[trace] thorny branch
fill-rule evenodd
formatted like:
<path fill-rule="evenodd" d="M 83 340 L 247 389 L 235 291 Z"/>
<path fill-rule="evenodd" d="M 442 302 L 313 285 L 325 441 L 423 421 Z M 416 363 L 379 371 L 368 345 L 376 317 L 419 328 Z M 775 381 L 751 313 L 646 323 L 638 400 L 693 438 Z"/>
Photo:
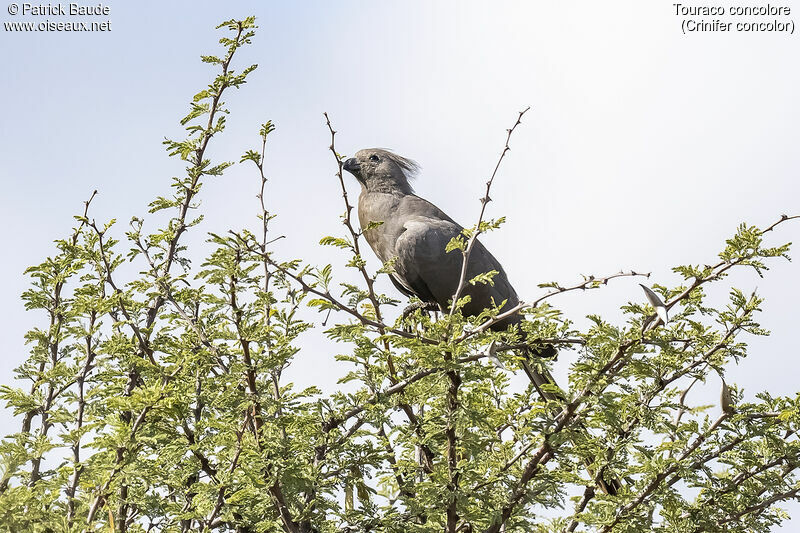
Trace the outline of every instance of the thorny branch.
<path fill-rule="evenodd" d="M 529 304 L 521 301 L 515 306 L 499 314 L 488 319 L 477 327 L 464 333 L 458 338 L 457 342 L 460 342 L 470 337 L 485 331 L 495 324 L 526 309 L 531 309 L 536 308 L 539 304 L 545 300 L 570 291 L 595 289 L 607 285 L 610 280 L 621 277 L 631 277 L 640 276 L 649 277 L 651 273 L 638 273 L 634 271 L 628 272 L 620 272 L 607 276 L 598 278 L 592 275 L 586 276 L 583 281 L 572 286 L 564 287 L 557 285 L 550 291 L 538 298 Z"/>
<path fill-rule="evenodd" d="M 179 209 L 176 227 L 168 243 L 166 256 L 162 266 L 160 275 L 164 277 L 168 276 L 176 259 L 180 238 L 187 228 L 186 219 L 200 179 L 203 175 L 204 157 L 209 142 L 214 134 L 215 118 L 220 109 L 221 97 L 225 89 L 229 87 L 228 74 L 230 65 L 237 47 L 232 45 L 221 63 L 221 84 L 214 93 L 208 109 L 208 119 L 206 127 L 202 131 L 189 174 L 191 180 L 189 186 L 184 188 L 184 197 Z M 145 325 L 141 329 L 122 306 L 122 310 L 134 332 L 143 352 L 153 364 L 157 365 L 149 345 L 149 335 L 143 331 L 151 331 L 160 310 L 167 300 L 166 294 L 158 294 L 147 311 Z M 113 469 L 108 479 L 91 504 L 86 526 L 90 527 L 101 504 L 105 501 L 107 492 L 113 479 L 122 469 L 127 459 L 127 447 L 118 447 Z M 122 291 L 110 280 L 111 268 L 105 252 L 102 247 L 102 232 L 92 223 L 99 239 L 107 279 L 122 303 Z M 129 441 L 134 443 L 138 429 L 153 405 L 142 410 L 130 429 Z M 138 372 L 133 369 L 130 374 L 126 391 L 132 391 L 139 380 Z M 238 43 L 244 32 L 244 25 L 240 22 L 236 22 L 236 36 L 230 43 Z M 163 376 L 162 387 L 166 386 L 176 373 Z M 122 516 L 120 520 L 124 527 L 126 517 Z M 128 490 L 123 484 L 122 491 Z M 163 389 L 158 401 L 164 394 Z"/>
<path fill-rule="evenodd" d="M 442 462 L 437 472 L 445 482 L 443 504 L 436 512 L 443 512 L 446 533 L 466 532 L 474 530 L 472 523 L 459 516 L 459 496 L 465 493 L 461 462 L 466 458 L 460 448 L 464 447 L 460 415 L 466 410 L 461 404 L 464 398 L 466 386 L 462 387 L 462 379 L 468 380 L 468 369 L 461 366 L 488 357 L 492 354 L 480 354 L 458 357 L 454 356 L 453 346 L 462 343 L 511 315 L 535 308 L 547 299 L 566 292 L 596 288 L 615 278 L 625 276 L 647 276 L 636 272 L 620 273 L 603 278 L 586 277 L 581 283 L 566 287 L 556 284 L 548 285 L 552 290 L 528 304 L 522 303 L 472 328 L 468 327 L 444 340 L 425 336 L 390 327 L 384 321 L 381 308 L 381 295 L 377 294 L 374 287 L 377 277 L 369 274 L 363 261 L 359 242 L 362 232 L 357 231 L 351 219 L 352 206 L 349 201 L 342 172 L 342 162 L 334 147 L 335 133 L 327 114 L 324 115 L 331 135 L 330 150 L 337 161 L 339 181 L 346 210 L 343 218 L 351 239 L 351 248 L 355 259 L 354 263 L 367 285 L 366 297 L 371 305 L 371 310 L 361 311 L 358 305 L 348 305 L 331 295 L 326 286 L 322 289 L 315 283 L 306 281 L 311 274 L 305 268 L 298 273 L 294 263 L 278 263 L 272 259 L 267 249 L 270 242 L 267 237 L 269 217 L 264 200 L 266 178 L 263 165 L 266 140 L 265 134 L 260 159 L 256 162 L 261 176 L 260 202 L 263 225 L 260 240 L 235 234 L 241 247 L 236 247 L 236 268 L 241 260 L 240 251 L 254 252 L 264 271 L 263 289 L 265 296 L 263 320 L 268 330 L 272 308 L 269 293 L 272 276 L 278 276 L 283 284 L 285 278 L 300 286 L 303 292 L 323 298 L 334 308 L 348 314 L 362 324 L 370 334 L 379 333 L 389 377 L 379 373 L 380 379 L 388 379 L 388 384 L 368 376 L 364 379 L 368 388 L 362 396 L 344 397 L 343 407 L 326 419 L 326 414 L 318 420 L 321 426 L 323 445 L 317 448 L 311 469 L 320 476 L 311 482 L 312 489 L 303 488 L 298 495 L 280 483 L 281 473 L 263 471 L 261 476 L 272 507 L 282 523 L 276 526 L 290 533 L 308 533 L 317 531 L 310 518 L 321 509 L 316 491 L 330 479 L 342 474 L 343 470 L 324 469 L 327 465 L 321 464 L 331 450 L 343 448 L 360 437 L 365 426 L 372 426 L 375 430 L 369 437 L 375 437 L 385 453 L 380 454 L 381 460 L 390 463 L 387 470 L 397 484 L 397 490 L 390 499 L 392 506 L 399 498 L 406 509 L 396 516 L 412 516 L 421 523 L 429 516 L 425 511 L 407 509 L 409 503 L 414 502 L 427 487 L 415 483 L 412 475 L 408 475 L 403 457 L 397 457 L 398 444 L 390 442 L 394 421 L 385 411 L 374 416 L 373 406 L 386 401 L 386 409 L 402 408 L 428 458 L 429 474 L 433 463 L 433 454 L 426 441 L 442 445 Z M 84 345 L 79 348 L 85 355 L 82 368 L 76 369 L 76 377 L 62 388 L 50 382 L 42 405 L 26 414 L 22 432 L 30 433 L 31 420 L 38 415 L 42 416 L 41 435 L 45 437 L 52 422 L 47 418 L 53 403 L 60 394 L 77 382 L 78 388 L 78 430 L 82 428 L 84 408 L 88 405 L 83 385 L 91 369 L 101 342 L 91 335 L 98 321 L 98 313 L 107 312 L 115 319 L 114 329 L 129 327 L 131 331 L 125 342 L 133 342 L 137 353 L 145 363 L 149 362 L 156 370 L 161 370 L 159 394 L 150 398 L 144 407 L 129 408 L 126 431 L 116 444 L 109 459 L 112 468 L 104 471 L 89 502 L 86 530 L 94 529 L 93 522 L 101 516 L 103 506 L 108 505 L 114 490 L 118 491 L 117 528 L 121 533 L 143 514 L 143 509 L 128 506 L 126 470 L 140 452 L 145 424 L 168 394 L 185 365 L 181 360 L 169 375 L 159 365 L 151 344 L 157 336 L 155 325 L 159 322 L 165 305 L 170 304 L 180 318 L 175 321 L 182 326 L 181 320 L 188 326 L 189 334 L 193 348 L 198 348 L 196 339 L 216 356 L 222 368 L 227 371 L 222 358 L 231 354 L 222 354 L 215 341 L 234 343 L 241 352 L 244 363 L 244 378 L 250 408 L 244 410 L 244 420 L 239 430 L 234 432 L 237 439 L 229 441 L 233 455 L 225 473 L 222 464 L 214 464 L 198 445 L 201 438 L 197 423 L 202 416 L 203 406 L 200 401 L 200 377 L 196 386 L 195 427 L 181 419 L 178 431 L 182 431 L 191 448 L 190 452 L 200 463 L 200 470 L 206 473 L 213 484 L 210 491 L 211 499 L 198 517 L 180 521 L 183 529 L 188 531 L 195 521 L 203 531 L 222 527 L 242 532 L 249 531 L 244 525 L 225 522 L 225 508 L 232 487 L 223 473 L 230 479 L 248 456 L 248 444 L 244 442 L 248 427 L 252 428 L 256 452 L 274 466 L 277 459 L 270 456 L 271 452 L 260 440 L 266 416 L 267 394 L 274 394 L 276 408 L 280 414 L 282 408 L 280 378 L 282 367 L 270 370 L 272 382 L 266 381 L 266 388 L 275 388 L 267 393 L 258 378 L 259 365 L 257 345 L 266 344 L 267 353 L 272 354 L 271 337 L 255 339 L 249 332 L 250 320 L 247 310 L 246 298 L 237 299 L 245 284 L 234 274 L 225 279 L 226 287 L 223 291 L 229 300 L 222 305 L 232 313 L 233 330 L 226 329 L 226 339 L 214 337 L 212 326 L 199 318 L 199 302 L 193 311 L 192 304 L 181 303 L 181 296 L 176 286 L 171 273 L 174 263 L 182 261 L 180 237 L 192 224 L 186 218 L 199 187 L 199 180 L 205 169 L 204 153 L 214 130 L 215 113 L 221 104 L 220 95 L 227 86 L 225 81 L 213 97 L 206 128 L 198 127 L 203 133 L 191 157 L 190 180 L 181 183 L 183 197 L 176 203 L 179 213 L 172 219 L 169 236 L 163 239 L 156 254 L 149 254 L 151 244 L 135 240 L 150 265 L 150 272 L 145 274 L 152 279 L 148 302 L 143 304 L 145 315 L 143 321 L 138 314 L 138 303 L 130 299 L 124 285 L 118 286 L 111 272 L 116 268 L 116 256 L 111 253 L 112 241 L 104 239 L 104 230 L 87 219 L 89 204 L 94 195 L 86 203 L 83 219 L 72 241 L 73 248 L 79 233 L 88 225 L 92 228 L 97 238 L 93 243 L 100 251 L 93 256 L 104 300 L 106 288 L 111 288 L 116 298 L 111 311 L 92 310 L 85 331 Z M 512 450 L 520 450 L 499 469 L 502 473 L 519 463 L 520 472 L 506 495 L 499 495 L 498 519 L 484 531 L 491 533 L 499 533 L 512 523 L 515 515 L 536 494 L 530 484 L 558 454 L 564 440 L 563 435 L 584 422 L 593 409 L 590 398 L 601 394 L 609 387 L 619 384 L 622 372 L 635 354 L 637 349 L 649 344 L 658 344 L 659 338 L 645 338 L 644 334 L 630 338 L 627 332 L 614 342 L 614 351 L 602 355 L 582 389 L 569 401 L 565 400 L 555 418 L 547 421 L 547 429 L 525 444 L 525 438 L 514 437 Z M 644 490 L 634 499 L 619 508 L 613 522 L 603 530 L 609 532 L 647 502 L 649 498 L 663 487 L 670 487 L 681 480 L 684 469 L 698 469 L 742 443 L 746 438 L 738 436 L 721 446 L 715 447 L 707 444 L 726 420 L 735 415 L 748 420 L 773 420 L 784 416 L 779 412 L 735 414 L 725 413 L 687 445 L 678 457 L 662 471 L 646 479 Z M 411 386 L 427 378 L 447 388 L 442 395 L 441 412 L 444 423 L 439 430 L 424 434 L 420 419 L 405 398 Z M 462 252 L 463 260 L 458 286 L 453 296 L 452 316 L 465 285 L 470 254 L 485 226 L 484 217 L 486 206 L 491 200 L 490 189 L 505 155 L 510 149 L 510 137 L 529 108 L 520 112 L 514 125 L 508 130 L 505 145 L 486 185 L 477 224 L 471 232 Z M 444 364 L 423 368 L 418 365 L 412 370 L 402 367 L 398 373 L 394 362 L 399 352 L 393 353 L 389 341 L 390 334 L 401 337 L 407 346 L 417 343 L 427 349 L 444 351 Z M 733 327 L 714 347 L 686 363 L 670 374 L 661 375 L 657 386 L 645 403 L 645 407 L 671 383 L 683 376 L 702 374 L 709 365 L 708 359 L 717 351 L 725 349 L 739 328 Z M 71 528 L 76 520 L 76 507 L 81 501 L 75 493 L 86 482 L 88 475 L 81 478 L 84 465 L 81 461 L 81 431 L 72 442 L 73 463 L 67 490 L 67 522 Z M 42 362 L 38 372 L 43 373 L 48 364 L 56 365 L 59 361 L 60 336 L 65 320 L 57 311 L 63 297 L 61 290 L 63 283 L 56 285 L 52 304 L 48 351 L 51 360 Z M 746 259 L 722 261 L 711 267 L 707 275 L 697 277 L 691 285 L 667 302 L 668 309 L 692 297 L 693 291 L 705 283 L 717 279 L 735 265 L 746 263 Z M 774 493 L 766 499 L 726 516 L 721 523 L 725 524 L 738 520 L 747 515 L 757 515 L 777 501 L 798 496 L 799 488 L 780 489 L 774 488 Z M 782 466 L 786 477 L 796 466 L 784 456 L 741 472 L 731 480 L 732 486 L 751 480 L 758 481 L 764 473 Z M 600 477 L 636 424 L 641 424 L 641 414 L 630 418 L 617 439 L 609 444 L 605 458 L 606 465 L 597 473 Z M 575 509 L 574 519 L 563 530 L 569 533 L 577 528 L 579 515 L 583 513 L 595 495 L 594 485 L 587 485 Z M 192 506 L 191 496 L 197 495 L 190 486 L 198 478 L 193 478 L 184 487 L 169 487 L 171 492 L 167 497 L 174 503 L 183 490 L 188 499 L 182 513 L 188 513 Z M 588 343 L 587 338 L 539 339 L 530 342 L 553 344 L 564 343 L 583 345 Z M 127 394 L 143 383 L 135 367 L 128 375 Z M 43 477 L 39 473 L 40 457 L 34 460 L 30 482 L 31 486 Z M 497 419 L 489 421 L 490 432 L 497 426 L 498 437 L 505 427 L 516 427 L 504 420 L 499 427 Z M 162 520 L 151 518 L 149 531 L 167 527 Z M 760 233 L 766 233 L 784 221 L 800 217 L 783 217 Z M 224 80 L 233 51 L 222 62 Z M 8 486 L 8 479 L 4 478 L 0 484 L 0 496 Z M 716 501 L 712 498 L 706 498 L 705 505 L 711 506 Z M 240 23 L 235 42 L 242 36 L 242 27 Z M 491 484 L 489 480 L 477 485 L 476 489 Z M 501 346 L 499 350 L 513 349 L 515 346 Z M 281 428 L 285 440 L 287 435 L 285 426 Z M 109 523 L 115 521 L 109 509 Z M 363 363 L 366 373 L 371 363 Z M 521 414 L 526 410 L 522 407 L 516 413 Z M 313 424 L 315 433 L 321 428 Z M 126 320 L 119 320 L 118 311 Z M 171 313 L 168 320 L 176 320 Z M 234 510 L 233 518 L 239 522 Z M 717 496 L 726 494 L 723 489 Z M 35 383 L 34 389 L 42 385 Z"/>
<path fill-rule="evenodd" d="M 450 314 L 454 313 L 458 301 L 466 283 L 466 279 L 470 256 L 479 235 L 483 232 L 482 225 L 487 204 L 491 201 L 490 195 L 490 191 L 492 184 L 506 154 L 510 149 L 509 142 L 514 131 L 521 122 L 523 116 L 531 107 L 527 107 L 519 112 L 516 120 L 512 127 L 506 130 L 507 134 L 504 146 L 492 173 L 486 184 L 485 194 L 481 199 L 481 209 L 479 214 L 478 221 L 462 253 L 463 259 L 458 284 L 453 296 Z"/>

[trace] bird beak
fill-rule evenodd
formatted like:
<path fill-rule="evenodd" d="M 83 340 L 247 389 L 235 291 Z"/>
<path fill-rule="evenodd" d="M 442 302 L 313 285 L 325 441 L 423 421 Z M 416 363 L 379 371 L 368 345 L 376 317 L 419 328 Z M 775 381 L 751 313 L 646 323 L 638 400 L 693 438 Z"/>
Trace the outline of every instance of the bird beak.
<path fill-rule="evenodd" d="M 356 173 L 360 171 L 360 166 L 358 162 L 355 158 L 350 158 L 345 161 L 343 165 L 343 169 L 355 175 Z"/>

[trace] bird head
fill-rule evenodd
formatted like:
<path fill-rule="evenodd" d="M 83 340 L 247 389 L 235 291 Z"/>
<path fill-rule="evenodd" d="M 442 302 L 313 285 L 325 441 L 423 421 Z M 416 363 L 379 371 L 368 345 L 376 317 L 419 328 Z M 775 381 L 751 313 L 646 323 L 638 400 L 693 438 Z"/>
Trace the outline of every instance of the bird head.
<path fill-rule="evenodd" d="M 355 156 L 346 160 L 343 165 L 343 169 L 354 175 L 364 188 L 371 191 L 382 191 L 387 192 L 398 191 L 408 194 L 413 192 L 408 180 L 418 171 L 418 165 L 413 161 L 400 156 L 384 149 L 376 148 L 359 150 Z"/>

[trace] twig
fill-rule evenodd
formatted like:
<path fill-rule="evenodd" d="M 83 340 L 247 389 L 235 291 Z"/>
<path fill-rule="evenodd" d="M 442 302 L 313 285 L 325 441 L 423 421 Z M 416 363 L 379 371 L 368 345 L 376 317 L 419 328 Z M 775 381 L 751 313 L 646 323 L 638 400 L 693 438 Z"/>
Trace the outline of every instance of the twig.
<path fill-rule="evenodd" d="M 514 131 L 521 122 L 522 117 L 531 107 L 527 107 L 518 113 L 518 116 L 513 126 L 507 130 L 507 135 L 504 146 L 493 171 L 489 179 L 486 183 L 485 195 L 481 199 L 481 208 L 476 226 L 468 241 L 466 246 L 462 253 L 463 258 L 459 280 L 457 287 L 453 295 L 450 316 L 455 312 L 456 305 L 465 286 L 469 260 L 472 250 L 479 235 L 483 232 L 481 227 L 487 205 L 491 200 L 489 195 L 492 183 L 506 154 L 510 149 L 509 142 Z"/>
<path fill-rule="evenodd" d="M 515 306 L 487 320 L 474 329 L 464 333 L 458 338 L 456 342 L 460 342 L 472 336 L 480 333 L 490 328 L 495 324 L 526 309 L 532 309 L 536 307 L 545 300 L 559 294 L 572 291 L 593 289 L 607 284 L 610 280 L 621 277 L 627 277 L 640 276 L 649 277 L 650 273 L 638 273 L 634 271 L 628 272 L 620 272 L 604 277 L 597 278 L 593 276 L 585 277 L 584 281 L 568 287 L 557 287 L 530 303 L 520 302 Z"/>
<path fill-rule="evenodd" d="M 50 318 L 50 326 L 48 330 L 48 346 L 52 368 L 55 369 L 58 363 L 59 349 L 62 331 L 65 325 L 66 319 L 60 309 L 63 300 L 62 291 L 67 280 L 57 280 L 54 286 L 52 304 L 48 311 Z M 41 417 L 40 434 L 42 438 L 46 437 L 52 425 L 50 418 L 50 410 L 57 397 L 62 391 L 56 392 L 54 384 L 51 380 L 48 385 L 44 403 L 41 407 L 40 412 Z M 84 202 L 84 214 L 78 227 L 74 231 L 70 241 L 72 249 L 76 246 L 79 235 L 86 224 L 89 205 L 97 193 L 96 189 L 88 200 Z M 33 487 L 40 478 L 40 470 L 42 458 L 40 453 L 31 460 L 32 464 L 29 485 Z M 31 422 L 36 411 L 31 411 L 27 424 Z M 1 494 L 7 486 L 5 479 L 0 489 Z M 40 364 L 40 373 L 44 371 L 45 363 L 43 360 Z M 28 432 L 30 427 L 26 428 L 23 422 L 23 432 Z M 35 382 L 32 391 L 36 388 Z"/>
<path fill-rule="evenodd" d="M 222 94 L 229 85 L 227 77 L 229 67 L 237 47 L 232 44 L 221 64 L 222 72 L 220 85 L 214 93 L 209 108 L 207 126 L 202 131 L 189 172 L 190 178 L 190 185 L 184 188 L 184 197 L 180 207 L 174 232 L 168 240 L 167 252 L 163 265 L 161 275 L 167 277 L 176 258 L 180 238 L 187 228 L 186 218 L 196 192 L 199 181 L 203 175 L 204 155 L 210 140 L 214 133 L 214 120 L 218 112 Z M 165 294 L 158 294 L 147 312 L 145 326 L 141 329 L 127 316 L 128 321 L 134 331 L 141 348 L 153 364 L 157 364 L 149 347 L 149 334 L 145 335 L 142 331 L 151 331 L 160 310 L 166 301 Z M 84 531 L 90 530 L 97 512 L 104 501 L 111 482 L 125 465 L 127 448 L 119 445 L 116 454 L 114 468 L 90 507 Z M 134 442 L 137 432 L 150 410 L 163 396 L 163 390 L 156 401 L 142 410 L 130 430 L 129 441 Z M 129 373 L 126 395 L 131 393 L 139 380 L 138 373 L 134 370 Z M 245 28 L 241 22 L 237 22 L 236 35 L 229 43 L 238 43 Z M 173 373 L 162 378 L 162 386 L 166 386 L 181 368 L 182 363 Z M 100 248 L 108 275 L 111 271 L 106 255 Z M 120 304 L 122 291 L 112 286 L 120 297 Z M 99 232 L 99 228 L 95 227 L 95 231 Z"/>
<path fill-rule="evenodd" d="M 152 404 L 145 406 L 133 422 L 125 445 L 117 445 L 114 467 L 110 473 L 108 478 L 101 488 L 90 506 L 83 531 L 90 531 L 95 517 L 101 506 L 106 500 L 107 494 L 112 482 L 115 478 L 123 469 L 125 462 L 125 453 L 131 445 L 135 443 L 138 431 L 142 426 L 148 414 L 165 396 L 166 392 L 166 386 L 179 374 L 183 367 L 183 362 L 175 368 L 173 372 L 162 377 L 162 390 Z"/>
<path fill-rule="evenodd" d="M 67 490 L 68 506 L 67 519 L 68 528 L 71 528 L 73 524 L 75 513 L 76 494 L 80 479 L 84 469 L 80 462 L 81 442 L 81 432 L 83 425 L 86 402 L 84 385 L 96 355 L 92 342 L 92 334 L 97 316 L 96 311 L 92 310 L 85 338 L 86 346 L 86 358 L 81 373 L 77 379 L 78 387 L 78 407 L 76 421 L 77 435 L 72 447 L 74 466 L 74 470 L 72 480 Z"/>
<path fill-rule="evenodd" d="M 595 496 L 595 491 L 594 484 L 585 486 L 584 494 L 575 509 L 574 517 L 563 531 L 567 533 L 571 533 L 575 531 L 579 523 L 578 517 L 585 509 L 588 504 Z"/>
<path fill-rule="evenodd" d="M 336 132 L 333 128 L 327 113 L 323 113 L 326 120 L 326 124 L 331 134 L 331 140 L 329 148 L 335 158 L 337 166 L 337 175 L 342 191 L 342 196 L 345 206 L 345 213 L 343 219 L 343 223 L 350 234 L 353 252 L 359 259 L 362 257 L 359 240 L 360 234 L 353 226 L 351 218 L 353 207 L 349 200 L 343 176 L 343 164 L 335 148 L 335 136 Z M 369 298 L 375 312 L 376 320 L 379 330 L 382 335 L 385 333 L 383 325 L 383 321 L 380 308 L 380 303 L 374 289 L 374 281 L 373 277 L 369 275 L 362 263 L 358 261 L 358 269 L 367 286 Z M 394 376 L 394 369 L 390 359 L 391 372 Z"/>
<path fill-rule="evenodd" d="M 663 471 L 658 473 L 650 483 L 645 487 L 633 501 L 618 509 L 613 521 L 602 528 L 601 533 L 608 533 L 624 518 L 650 496 L 666 478 L 678 470 L 682 461 L 689 457 L 729 416 L 727 413 L 722 413 L 703 434 L 699 435 L 677 459 L 675 464 Z"/>
<path fill-rule="evenodd" d="M 447 424 L 445 430 L 445 436 L 447 444 L 447 460 L 449 480 L 447 485 L 448 497 L 446 512 L 446 533 L 456 533 L 459 517 L 457 510 L 460 475 L 458 468 L 458 455 L 457 412 L 459 408 L 458 395 L 459 388 L 462 381 L 459 373 L 455 369 L 447 371 L 447 375 L 450 383 L 447 394 Z"/>
<path fill-rule="evenodd" d="M 382 322 L 368 318 L 360 312 L 341 302 L 328 291 L 322 291 L 316 288 L 305 281 L 302 274 L 296 274 L 289 269 L 273 259 L 267 254 L 262 254 L 256 249 L 249 247 L 248 250 L 254 253 L 262 255 L 265 261 L 276 268 L 280 272 L 298 284 L 303 292 L 309 293 L 319 297 L 327 301 L 335 306 L 337 310 L 342 311 L 354 317 L 364 325 L 373 327 L 379 332 L 388 333 L 392 333 L 404 338 L 417 340 L 428 345 L 437 345 L 441 343 L 434 339 L 428 338 L 399 329 L 393 328 Z"/>
<path fill-rule="evenodd" d="M 536 474 L 546 458 L 552 456 L 558 448 L 557 444 L 550 443 L 549 439 L 561 432 L 565 428 L 573 426 L 579 423 L 578 409 L 588 397 L 596 393 L 592 390 L 600 379 L 616 369 L 630 348 L 634 346 L 638 341 L 634 339 L 629 339 L 620 344 L 615 355 L 592 376 L 577 397 L 565 405 L 555 418 L 556 424 L 555 428 L 544 436 L 544 442 L 527 464 L 519 481 L 501 509 L 500 515 L 496 521 L 483 532 L 486 533 L 498 533 L 511 516 L 514 510 L 524 496 L 527 484 Z"/>
<path fill-rule="evenodd" d="M 203 525 L 201 532 L 209 530 L 214 521 L 220 512 L 223 504 L 228 487 L 228 484 L 220 484 L 216 501 L 215 506 Z M 237 466 L 242 450 L 242 439 L 250 418 L 249 410 L 245 412 L 245 419 L 239 431 L 237 431 L 237 447 L 227 473 L 229 477 L 232 476 Z"/>
<path fill-rule="evenodd" d="M 749 514 L 756 514 L 762 512 L 775 503 L 800 497 L 800 486 L 799 486 L 774 495 L 758 504 L 750 506 L 739 512 L 719 522 L 718 525 L 722 526 L 723 525 L 731 522 L 738 521 L 743 517 Z M 703 529 L 699 529 L 695 531 L 703 531 Z"/>
<path fill-rule="evenodd" d="M 323 432 L 327 433 L 338 427 L 343 423 L 351 418 L 360 414 L 368 407 L 375 404 L 388 397 L 402 392 L 408 387 L 426 377 L 446 369 L 442 367 L 436 367 L 421 370 L 409 377 L 386 388 L 372 395 L 361 404 L 350 409 L 341 415 L 335 417 L 328 420 L 323 423 Z M 480 360 L 488 356 L 484 354 L 480 354 L 456 359 L 457 364 L 463 364 Z"/>

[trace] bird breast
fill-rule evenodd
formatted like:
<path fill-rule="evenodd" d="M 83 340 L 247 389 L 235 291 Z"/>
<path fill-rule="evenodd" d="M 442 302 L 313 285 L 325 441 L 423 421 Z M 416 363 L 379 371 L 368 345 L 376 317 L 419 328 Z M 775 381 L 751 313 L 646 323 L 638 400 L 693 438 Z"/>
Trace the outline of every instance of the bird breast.
<path fill-rule="evenodd" d="M 398 207 L 402 200 L 402 196 L 395 194 L 375 192 L 370 192 L 363 190 L 359 198 L 358 209 L 359 222 L 362 228 L 366 228 L 372 223 L 382 223 L 378 226 L 363 232 L 368 243 L 381 261 L 386 262 L 394 257 L 394 245 L 398 237 L 404 230 L 401 218 L 397 216 Z"/>

